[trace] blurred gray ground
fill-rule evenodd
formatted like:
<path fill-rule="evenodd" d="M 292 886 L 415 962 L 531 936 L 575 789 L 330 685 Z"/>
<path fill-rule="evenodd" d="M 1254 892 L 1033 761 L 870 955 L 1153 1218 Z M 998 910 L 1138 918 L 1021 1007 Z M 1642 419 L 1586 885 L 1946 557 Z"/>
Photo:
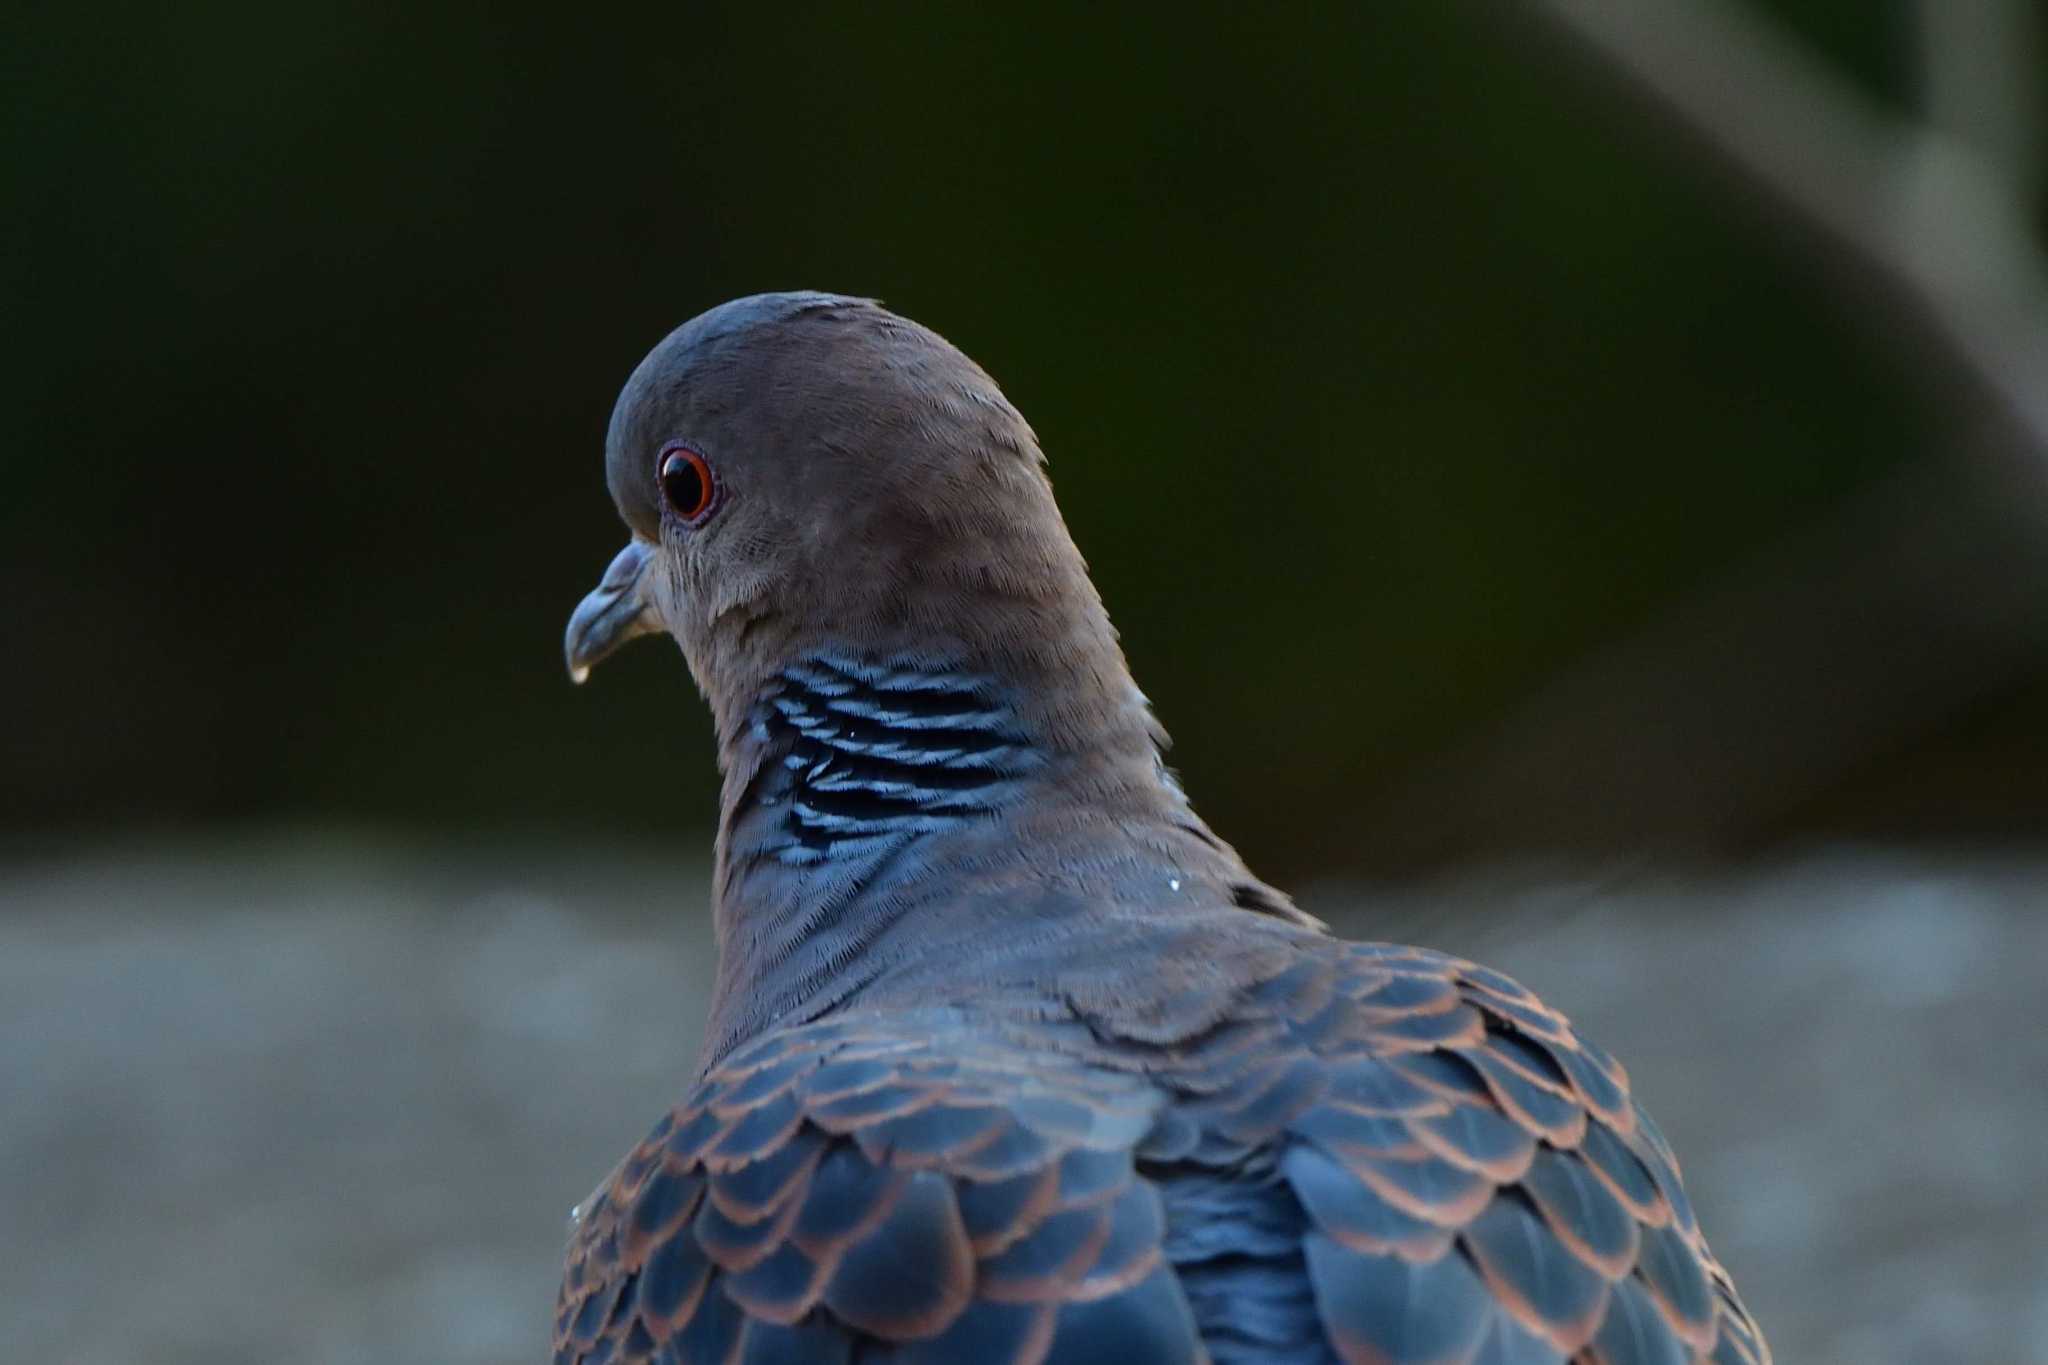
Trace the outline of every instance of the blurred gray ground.
<path fill-rule="evenodd" d="M 542 1359 L 565 1215 L 688 1081 L 709 968 L 699 868 L 611 850 L 421 850 L 358 840 L 291 839 L 226 847 L 137 849 L 12 868 L 0 880 L 0 1360 L 74 1362 L 498 1362 Z M 1623 1057 L 1681 1155 L 1704 1222 L 1786 1362 L 2048 1362 L 2048 1038 L 2041 993 L 2048 970 L 2048 862 L 1827 853 L 1712 877 L 1470 878 L 1392 893 L 1363 890 L 1303 898 L 1347 934 L 1417 940 L 1483 957 L 1526 981 Z"/>

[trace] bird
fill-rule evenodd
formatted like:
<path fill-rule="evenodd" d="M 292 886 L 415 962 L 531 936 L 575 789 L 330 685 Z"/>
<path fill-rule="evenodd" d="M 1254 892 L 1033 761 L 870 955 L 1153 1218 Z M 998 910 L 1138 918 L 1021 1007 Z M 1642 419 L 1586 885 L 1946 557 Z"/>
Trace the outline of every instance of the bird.
<path fill-rule="evenodd" d="M 1407 1362 L 1763 1365 L 1770 1349 L 1702 1234 L 1670 1147 L 1631 1093 L 1625 1069 L 1534 994 L 1498 971 L 1426 948 L 1343 940 L 1263 880 L 1200 818 L 1164 757 L 1166 741 L 1057 506 L 1038 437 L 984 370 L 936 333 L 865 298 L 810 291 L 753 295 L 716 306 L 668 334 L 629 376 L 605 432 L 606 483 L 631 538 L 569 620 L 564 651 L 575 681 L 632 638 L 674 639 L 712 716 L 721 780 L 712 890 L 718 961 L 698 1079 L 575 1212 L 553 1326 L 557 1365 L 725 1362 Z M 648 762 L 672 718 L 651 717 Z"/>

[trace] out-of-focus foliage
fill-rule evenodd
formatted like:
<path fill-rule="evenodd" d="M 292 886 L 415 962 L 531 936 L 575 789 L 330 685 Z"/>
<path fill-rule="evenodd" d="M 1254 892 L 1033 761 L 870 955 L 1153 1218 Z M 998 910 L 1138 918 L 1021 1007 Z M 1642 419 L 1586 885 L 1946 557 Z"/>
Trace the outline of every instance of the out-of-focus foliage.
<path fill-rule="evenodd" d="M 710 730 L 672 648 L 638 645 L 578 692 L 562 676 L 559 632 L 624 535 L 605 495 L 600 440 L 618 385 L 668 327 L 733 294 L 804 285 L 870 293 L 943 331 L 989 367 L 1038 427 L 1064 504 L 1206 817 L 1343 933 L 1430 942 L 1517 973 L 1623 1057 L 1678 1147 L 1713 1239 L 1786 1360 L 2042 1360 L 2039 1018 L 2041 855 L 1807 854 L 1692 878 L 1518 880 L 1464 868 L 1394 889 L 1382 875 L 1578 840 L 1568 852 L 1743 851 L 1775 835 L 2040 834 L 2048 828 L 2048 516 L 1986 452 L 1995 422 L 1921 309 L 1879 306 L 1855 256 L 1676 132 L 1543 13 L 1643 20 L 1659 0 L 1397 0 L 1290 7 L 649 5 L 609 8 L 222 4 L 24 9 L 8 26 L 0 283 L 10 345 L 0 395 L 0 1035 L 0 1095 L 0 1205 L 5 1358 L 504 1360 L 538 1352 L 558 1270 L 560 1217 L 682 1085 L 709 975 Z M 1990 125 L 2017 198 L 2021 256 L 2042 239 L 2048 53 L 1971 23 L 2026 16 L 2029 0 L 1665 0 L 1665 13 L 1769 21 L 1878 124 Z M 1970 255 L 1984 199 L 1955 194 L 1950 282 L 2016 314 L 2023 299 Z M 1703 78 L 1701 86 L 1780 110 L 1782 90 Z M 1933 22 L 1963 54 L 1930 80 Z M 1825 120 L 1747 121 L 1792 140 Z"/>
<path fill-rule="evenodd" d="M 604 494 L 599 442 L 617 385 L 667 327 L 732 294 L 803 285 L 871 293 L 939 329 L 987 365 L 1038 427 L 1066 508 L 1204 810 L 1251 853 L 1298 865 L 1340 862 L 1360 803 L 1600 642 L 1627 635 L 1754 549 L 1796 532 L 1938 442 L 1912 375 L 1754 216 L 1580 82 L 1527 30 L 1472 6 L 1326 5 L 1318 13 L 660 5 L 632 11 L 234 4 L 100 14 L 51 6 L 17 20 L 4 154 L 19 183 L 1 227 L 13 337 L 0 520 L 0 636 L 9 642 L 0 817 L 19 831 L 285 815 L 460 826 L 616 826 L 642 835 L 701 826 L 713 793 L 705 728 L 673 653 L 643 646 L 576 694 L 560 676 L 559 627 L 622 535 Z M 1801 0 L 1782 16 L 1893 102 L 1910 98 L 1900 15 Z"/>

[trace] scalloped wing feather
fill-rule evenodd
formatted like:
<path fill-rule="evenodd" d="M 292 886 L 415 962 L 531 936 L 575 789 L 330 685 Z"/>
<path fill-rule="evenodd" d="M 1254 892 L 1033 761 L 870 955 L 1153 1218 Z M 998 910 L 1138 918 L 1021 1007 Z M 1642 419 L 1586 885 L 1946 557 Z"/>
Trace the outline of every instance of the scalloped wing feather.
<path fill-rule="evenodd" d="M 1081 1020 L 1094 1055 L 1076 1055 L 1075 1033 L 932 1011 L 857 1011 L 762 1037 L 715 1066 L 685 1105 L 665 1117 L 580 1214 L 557 1310 L 555 1348 L 559 1365 L 755 1360 L 1234 1361 L 1461 1362 L 1465 1365 L 1769 1363 L 1768 1348 L 1700 1234 L 1667 1144 L 1631 1098 L 1624 1070 L 1508 977 L 1438 953 L 1308 936 L 1289 968 L 1244 990 L 1223 1021 L 1181 1040 L 1098 1016 Z"/>

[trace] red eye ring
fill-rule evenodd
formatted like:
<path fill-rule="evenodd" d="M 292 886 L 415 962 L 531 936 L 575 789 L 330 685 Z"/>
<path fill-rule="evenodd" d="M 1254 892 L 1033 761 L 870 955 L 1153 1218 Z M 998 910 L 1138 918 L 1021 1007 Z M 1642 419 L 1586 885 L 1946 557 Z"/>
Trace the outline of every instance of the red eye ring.
<path fill-rule="evenodd" d="M 709 463 L 701 454 L 684 446 L 673 446 L 663 453 L 658 468 L 658 480 L 666 503 L 672 514 L 687 525 L 700 524 L 711 513 L 716 497 L 716 486 Z"/>

